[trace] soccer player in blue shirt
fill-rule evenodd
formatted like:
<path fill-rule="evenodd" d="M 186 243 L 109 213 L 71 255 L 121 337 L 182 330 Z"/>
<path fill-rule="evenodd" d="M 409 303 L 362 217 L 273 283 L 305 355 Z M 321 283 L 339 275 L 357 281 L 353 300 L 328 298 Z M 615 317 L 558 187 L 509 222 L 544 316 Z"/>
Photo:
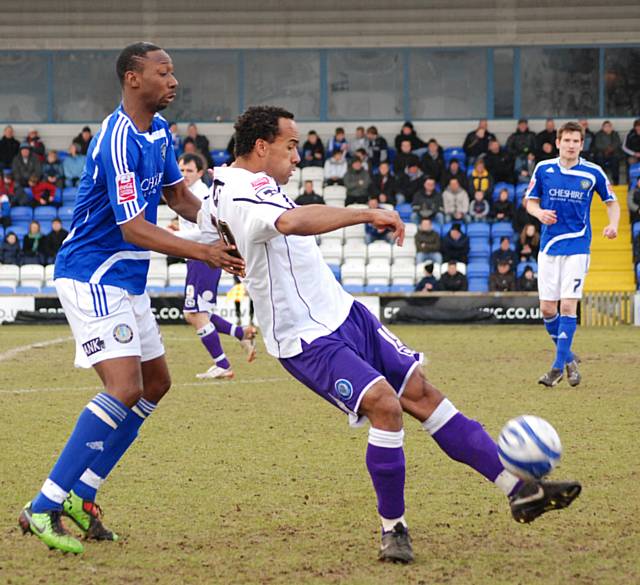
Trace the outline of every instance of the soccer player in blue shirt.
<path fill-rule="evenodd" d="M 584 139 L 584 131 L 581 125 L 575 122 L 568 122 L 558 129 L 556 144 L 560 157 L 538 163 L 525 196 L 527 211 L 543 223 L 538 261 L 538 278 L 540 305 L 546 329 L 556 345 L 556 357 L 551 369 L 539 379 L 539 383 L 551 388 L 561 382 L 565 368 L 570 386 L 577 386 L 581 380 L 576 358 L 571 349 L 572 342 L 576 328 L 578 302 L 581 297 L 589 265 L 591 236 L 590 209 L 594 190 L 606 205 L 609 223 L 603 230 L 603 237 L 610 239 L 616 239 L 620 215 L 620 208 L 608 179 L 601 167 L 580 157 Z"/>
<path fill-rule="evenodd" d="M 136 437 L 139 428 L 171 385 L 159 331 L 145 289 L 150 251 L 199 260 L 237 274 L 245 264 L 227 253 L 232 249 L 220 243 L 210 245 L 181 239 L 156 226 L 157 207 L 162 194 L 175 212 L 191 221 L 197 221 L 201 203 L 186 187 L 176 161 L 167 121 L 157 113 L 173 102 L 178 84 L 169 54 L 151 43 L 136 43 L 123 49 L 115 66 L 122 88 L 122 103 L 104 122 L 89 146 L 87 162 L 81 179 L 71 229 L 58 254 L 54 276 L 56 288 L 76 340 L 76 365 L 95 368 L 105 388 L 85 406 L 64 449 L 37 496 L 23 508 L 18 521 L 25 533 L 33 533 L 51 548 L 74 553 L 82 553 L 83 544 L 65 531 L 60 515 L 68 515 L 85 533 L 86 538 L 117 541 L 117 535 L 103 526 L 99 507 L 95 503 L 96 491 Z"/>

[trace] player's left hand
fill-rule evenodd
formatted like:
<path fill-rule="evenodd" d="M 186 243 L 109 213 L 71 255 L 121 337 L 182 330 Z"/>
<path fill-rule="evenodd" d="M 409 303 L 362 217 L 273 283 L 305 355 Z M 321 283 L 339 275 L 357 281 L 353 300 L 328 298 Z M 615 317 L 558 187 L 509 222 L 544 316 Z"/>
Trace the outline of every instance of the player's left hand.
<path fill-rule="evenodd" d="M 617 236 L 617 227 L 614 226 L 610 224 L 605 227 L 603 231 L 603 237 L 610 239 L 615 239 Z"/>

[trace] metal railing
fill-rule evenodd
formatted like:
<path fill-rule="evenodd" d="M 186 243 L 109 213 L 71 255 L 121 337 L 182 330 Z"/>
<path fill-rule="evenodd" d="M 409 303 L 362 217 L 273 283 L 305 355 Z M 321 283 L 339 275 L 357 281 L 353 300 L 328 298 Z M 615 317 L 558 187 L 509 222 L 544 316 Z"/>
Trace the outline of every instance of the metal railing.
<path fill-rule="evenodd" d="M 634 314 L 633 308 L 634 298 L 634 292 L 626 292 L 609 291 L 605 292 L 596 292 L 586 293 L 583 298 L 581 306 L 581 325 L 598 327 L 624 325 L 633 324 Z"/>

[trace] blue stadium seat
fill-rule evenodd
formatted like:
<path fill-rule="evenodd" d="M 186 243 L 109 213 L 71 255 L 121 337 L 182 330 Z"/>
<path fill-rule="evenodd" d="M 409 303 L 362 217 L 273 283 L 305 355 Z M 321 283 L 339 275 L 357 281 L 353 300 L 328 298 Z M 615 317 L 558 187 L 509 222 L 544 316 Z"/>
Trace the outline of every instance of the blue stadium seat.
<path fill-rule="evenodd" d="M 499 194 L 501 190 L 506 189 L 509 193 L 509 200 L 514 203 L 515 197 L 516 192 L 513 184 L 505 182 L 497 182 L 494 186 L 492 197 L 494 201 L 498 199 Z"/>
<path fill-rule="evenodd" d="M 489 223 L 477 222 L 472 223 L 468 224 L 466 234 L 471 238 L 483 236 L 488 240 L 490 236 L 491 229 Z"/>
<path fill-rule="evenodd" d="M 78 188 L 76 187 L 67 187 L 63 189 L 62 200 L 63 205 L 68 206 L 73 206 L 74 203 L 77 196 Z"/>
<path fill-rule="evenodd" d="M 395 149 L 396 148 L 388 148 L 387 150 L 388 156 L 387 161 L 392 167 L 395 160 L 397 153 Z"/>
<path fill-rule="evenodd" d="M 30 286 L 19 286 L 17 287 L 16 288 L 16 294 L 36 294 L 42 291 L 40 287 Z"/>
<path fill-rule="evenodd" d="M 57 152 L 58 158 L 60 161 L 61 162 L 69 156 L 70 156 L 68 152 L 66 151 L 60 150 L 58 151 Z"/>
<path fill-rule="evenodd" d="M 167 293 L 177 293 L 181 295 L 184 294 L 184 286 L 179 286 L 176 285 L 172 286 L 168 286 L 164 287 L 164 292 Z"/>
<path fill-rule="evenodd" d="M 389 288 L 389 292 L 394 293 L 410 293 L 414 292 L 415 288 L 413 285 L 405 284 L 403 285 L 391 285 Z"/>
<path fill-rule="evenodd" d="M 225 150 L 211 150 L 210 153 L 214 166 L 221 166 L 227 163 L 230 157 L 229 153 Z"/>
<path fill-rule="evenodd" d="M 366 285 L 364 288 L 364 293 L 375 294 L 389 293 L 389 285 L 374 284 L 376 285 Z"/>
<path fill-rule="evenodd" d="M 635 163 L 629 167 L 629 174 L 628 172 L 629 180 L 629 184 L 634 186 L 640 176 L 640 161 L 639 163 Z"/>
<path fill-rule="evenodd" d="M 234 285 L 230 284 L 219 284 L 218 289 L 218 293 L 223 293 L 225 294 L 229 292 Z"/>
<path fill-rule="evenodd" d="M 335 277 L 338 282 L 341 282 L 341 270 L 340 265 L 334 264 L 328 264 L 329 267 L 333 273 Z"/>
<path fill-rule="evenodd" d="M 640 221 L 636 221 L 638 222 L 633 223 L 632 228 L 632 236 L 634 240 L 639 233 L 640 235 Z"/>
<path fill-rule="evenodd" d="M 151 286 L 147 285 L 146 287 L 146 291 L 151 294 L 164 293 L 165 291 L 165 287 L 159 286 Z M 44 288 L 43 291 L 44 293 Z"/>
<path fill-rule="evenodd" d="M 490 265 L 488 261 L 483 262 L 477 261 L 471 261 L 467 266 L 467 274 L 468 278 L 484 278 L 485 280 L 490 276 L 491 269 Z"/>
<path fill-rule="evenodd" d="M 444 235 L 442 233 L 442 226 L 440 223 L 436 222 L 432 222 L 432 226 L 434 231 L 440 235 Z"/>
<path fill-rule="evenodd" d="M 71 221 L 73 217 L 73 215 L 74 207 L 65 205 L 65 206 L 60 207 L 57 212 L 58 212 L 58 216 L 63 221 L 67 220 Z"/>
<path fill-rule="evenodd" d="M 534 274 L 537 274 L 538 268 L 537 262 L 533 261 L 522 261 L 517 265 L 516 270 L 516 277 L 519 278 L 523 275 L 524 272 L 527 267 L 532 267 Z"/>
<path fill-rule="evenodd" d="M 50 223 L 58 214 L 57 209 L 53 206 L 46 205 L 36 208 L 33 213 L 33 219 L 38 221 L 42 224 L 46 222 L 46 223 Z"/>
<path fill-rule="evenodd" d="M 410 203 L 404 203 L 396 205 L 395 209 L 400 216 L 401 220 L 405 222 L 411 222 L 412 207 Z"/>
<path fill-rule="evenodd" d="M 488 286 L 488 282 L 487 278 L 469 278 L 468 283 L 468 288 L 469 292 L 488 292 L 489 288 Z"/>
<path fill-rule="evenodd" d="M 460 224 L 462 233 L 467 234 L 468 226 L 465 222 L 461 221 L 454 221 L 456 222 L 451 221 L 453 222 L 448 222 L 443 225 L 442 228 L 441 234 L 444 238 L 449 232 L 453 224 L 456 223 Z"/>
<path fill-rule="evenodd" d="M 26 206 L 17 206 L 12 208 L 11 207 L 10 215 L 12 224 L 19 223 L 29 223 L 33 218 L 33 208 Z"/>
<path fill-rule="evenodd" d="M 508 236 L 509 238 L 513 238 L 514 232 L 512 224 L 508 222 L 498 222 L 491 225 L 491 237 L 494 242 L 504 236 Z"/>
<path fill-rule="evenodd" d="M 491 248 L 489 242 L 485 240 L 481 242 L 472 239 L 469 254 L 469 262 L 473 261 L 488 260 L 491 255 Z"/>
<path fill-rule="evenodd" d="M 8 286 L 0 286 L 0 294 L 15 294 L 16 291 L 15 288 Z"/>
<path fill-rule="evenodd" d="M 445 165 L 447 168 L 452 158 L 458 160 L 463 168 L 466 169 L 466 155 L 462 147 L 449 147 L 444 149 L 443 154 Z"/>
<path fill-rule="evenodd" d="M 41 293 L 48 294 L 57 294 L 57 290 L 56 290 L 55 286 L 46 286 L 41 289 Z"/>
<path fill-rule="evenodd" d="M 28 224 L 14 224 L 8 228 L 7 232 L 14 232 L 20 242 L 21 247 L 22 245 L 22 241 L 24 237 L 28 232 Z"/>
<path fill-rule="evenodd" d="M 353 294 L 362 294 L 364 291 L 365 286 L 357 285 L 345 285 L 344 288 L 348 293 Z"/>

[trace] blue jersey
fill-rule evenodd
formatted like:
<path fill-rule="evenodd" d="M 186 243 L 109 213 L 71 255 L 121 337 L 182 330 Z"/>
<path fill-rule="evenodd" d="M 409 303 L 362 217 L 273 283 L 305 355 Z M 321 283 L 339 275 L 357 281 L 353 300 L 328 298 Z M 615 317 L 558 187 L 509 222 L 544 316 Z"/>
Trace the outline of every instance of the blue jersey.
<path fill-rule="evenodd" d="M 163 187 L 173 185 L 183 180 L 177 164 L 167 123 L 158 113 L 154 115 L 150 129 L 146 132 L 139 132 L 121 106 L 103 121 L 101 129 L 89 145 L 87 160 L 79 185 L 70 233 L 57 254 L 54 277 L 75 279 L 79 281 L 121 287 L 133 294 L 142 294 L 145 289 L 150 255 L 148 251 L 124 240 L 120 226 L 143 212 L 146 220 L 155 224 L 157 219 L 157 208 Z"/>
<path fill-rule="evenodd" d="M 540 250 L 549 255 L 564 255 L 589 254 L 591 239 L 590 210 L 593 192 L 597 192 L 603 202 L 615 201 L 616 197 L 606 175 L 600 166 L 580 158 L 577 164 L 569 169 L 562 167 L 559 163 L 559 157 L 538 163 L 526 192 L 525 198 L 539 200 L 541 209 L 556 210 L 557 222 L 551 225 L 542 225 Z"/>

